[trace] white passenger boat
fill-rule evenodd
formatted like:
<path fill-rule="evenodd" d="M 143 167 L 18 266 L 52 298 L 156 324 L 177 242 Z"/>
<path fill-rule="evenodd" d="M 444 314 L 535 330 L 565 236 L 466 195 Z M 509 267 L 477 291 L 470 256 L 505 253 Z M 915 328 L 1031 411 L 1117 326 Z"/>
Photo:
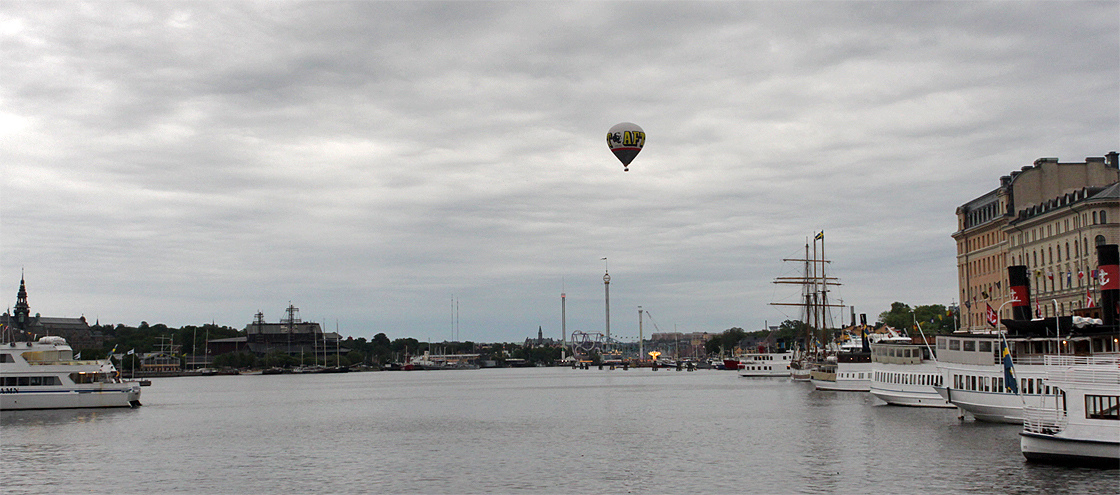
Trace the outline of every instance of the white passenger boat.
<path fill-rule="evenodd" d="M 782 352 L 764 353 L 750 353 L 739 356 L 739 375 L 742 377 L 789 377 L 791 372 L 790 365 L 792 359 L 793 353 L 789 352 Z"/>
<path fill-rule="evenodd" d="M 927 407 L 942 407 L 949 408 L 955 407 L 938 394 L 934 387 L 941 385 L 942 376 L 928 346 L 920 344 L 905 343 L 898 341 L 885 341 L 871 344 L 872 374 L 870 393 L 879 399 L 891 405 Z"/>
<path fill-rule="evenodd" d="M 122 382 L 118 372 L 109 360 L 73 360 L 73 350 L 62 337 L 46 336 L 35 342 L 12 342 L 0 344 L 0 410 L 118 407 L 132 407 L 140 405 L 140 384 L 136 382 Z"/>
<path fill-rule="evenodd" d="M 1094 465 L 1113 468 L 1120 467 L 1120 367 L 1114 364 L 1080 365 L 1068 366 L 1064 360 L 1051 359 L 1046 362 L 1049 369 L 1044 383 L 1051 388 L 1058 388 L 1063 392 L 1039 407 L 1025 407 L 1024 412 L 1024 428 L 1020 435 L 1021 452 L 1029 460 L 1034 461 L 1080 465 Z"/>
<path fill-rule="evenodd" d="M 1063 338 L 1060 345 L 1056 337 L 1046 338 L 1043 332 L 1007 334 L 1006 339 L 1011 350 L 1018 394 L 1010 392 L 1004 382 L 1004 368 L 999 357 L 1000 337 L 997 333 L 983 334 L 974 333 L 943 335 L 937 337 L 938 368 L 943 377 L 943 384 L 934 388 L 942 397 L 979 421 L 1022 424 L 1024 406 L 1041 407 L 1046 400 L 1052 403 L 1059 391 L 1044 381 L 1047 371 L 1045 360 L 1048 356 L 1061 356 L 1067 363 L 1084 365 L 1114 363 L 1118 358 L 1113 337 L 1106 333 L 1087 333 Z M 1035 326 L 1054 325 L 1054 317 L 1036 321 Z M 1077 351 L 1077 355 L 1066 354 L 1071 350 Z M 1059 354 L 1059 344 L 1066 352 Z"/>
<path fill-rule="evenodd" d="M 835 391 L 868 392 L 870 388 L 872 369 L 872 364 L 870 360 L 870 353 L 860 352 L 843 352 L 826 357 L 825 362 L 814 368 L 810 373 L 812 382 L 816 390 Z"/>

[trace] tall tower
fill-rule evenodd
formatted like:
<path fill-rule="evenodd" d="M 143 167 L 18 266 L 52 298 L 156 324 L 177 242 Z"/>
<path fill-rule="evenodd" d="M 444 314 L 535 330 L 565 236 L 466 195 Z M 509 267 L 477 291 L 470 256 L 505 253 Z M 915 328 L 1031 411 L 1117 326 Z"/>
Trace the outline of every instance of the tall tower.
<path fill-rule="evenodd" d="M 642 306 L 638 306 L 639 322 L 639 352 L 638 357 L 639 361 L 644 360 L 645 355 L 644 351 L 644 347 L 643 324 L 643 310 Z"/>
<path fill-rule="evenodd" d="M 16 328 L 26 331 L 30 322 L 30 309 L 28 304 L 24 278 L 21 272 L 21 278 L 20 287 L 17 296 L 17 302 L 14 310 L 14 314 L 16 321 Z"/>
<path fill-rule="evenodd" d="M 563 291 L 561 294 L 562 310 L 562 337 L 561 346 L 565 348 L 567 344 L 566 341 L 566 295 Z"/>
<path fill-rule="evenodd" d="M 609 294 L 609 285 L 611 278 L 609 273 L 605 272 L 603 279 L 605 291 L 605 298 L 606 320 L 605 328 L 606 340 L 605 345 L 609 348 L 611 343 L 610 330 Z"/>

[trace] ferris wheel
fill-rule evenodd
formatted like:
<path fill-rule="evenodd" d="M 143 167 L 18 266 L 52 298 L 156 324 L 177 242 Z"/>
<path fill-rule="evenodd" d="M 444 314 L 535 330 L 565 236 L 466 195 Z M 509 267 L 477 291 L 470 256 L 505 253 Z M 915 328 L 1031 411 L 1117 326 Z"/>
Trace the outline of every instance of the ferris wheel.
<path fill-rule="evenodd" d="M 593 351 L 602 349 L 605 340 L 603 333 L 590 333 L 579 331 L 574 331 L 571 335 L 571 343 L 573 351 L 580 354 L 587 354 Z"/>

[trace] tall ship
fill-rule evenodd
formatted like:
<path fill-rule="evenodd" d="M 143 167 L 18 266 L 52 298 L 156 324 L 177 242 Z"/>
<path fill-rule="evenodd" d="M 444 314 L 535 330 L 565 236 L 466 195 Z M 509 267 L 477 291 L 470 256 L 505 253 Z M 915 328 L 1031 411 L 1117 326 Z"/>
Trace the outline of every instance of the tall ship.
<path fill-rule="evenodd" d="M 73 351 L 64 338 L 56 336 L 46 336 L 32 342 L 18 342 L 12 341 L 0 343 L 0 410 L 124 407 L 140 406 L 140 383 L 121 381 L 119 373 L 109 359 L 99 360 L 75 360 Z"/>
<path fill-rule="evenodd" d="M 784 262 L 796 262 L 802 264 L 802 274 L 798 276 L 778 277 L 772 283 L 798 285 L 802 288 L 798 302 L 771 302 L 775 306 L 799 306 L 803 332 L 793 353 L 790 357 L 789 368 L 791 378 L 795 381 L 810 381 L 812 369 L 824 364 L 833 351 L 828 345 L 831 341 L 828 328 L 833 327 L 831 312 L 831 308 L 841 308 L 845 306 L 829 303 L 830 287 L 841 285 L 837 278 L 827 276 L 825 268 L 830 261 L 825 258 L 824 235 L 823 231 L 814 236 L 811 251 L 808 241 L 805 246 L 805 254 L 804 258 L 783 259 Z"/>
<path fill-rule="evenodd" d="M 997 328 L 994 310 L 990 319 L 993 329 L 987 332 L 957 333 L 937 336 L 938 367 L 943 376 L 943 384 L 935 388 L 943 398 L 980 421 L 1022 424 L 1025 407 L 1039 408 L 1060 398 L 1064 390 L 1046 381 L 1048 370 L 1046 359 L 1060 359 L 1065 366 L 1117 366 L 1120 360 L 1120 328 L 1117 324 L 1117 307 L 1120 291 L 1120 280 L 1117 276 L 1117 245 L 1100 245 L 1098 249 L 1100 272 L 1106 275 L 1101 283 L 1099 312 L 1101 319 L 1072 316 L 1059 316 L 1031 319 L 1030 293 L 1027 267 L 1019 265 L 1007 267 L 1011 288 L 1012 319 L 1000 320 L 1004 329 Z M 1005 365 L 1000 345 L 1006 346 L 1010 366 Z M 1009 376 L 1015 384 L 1006 383 Z"/>

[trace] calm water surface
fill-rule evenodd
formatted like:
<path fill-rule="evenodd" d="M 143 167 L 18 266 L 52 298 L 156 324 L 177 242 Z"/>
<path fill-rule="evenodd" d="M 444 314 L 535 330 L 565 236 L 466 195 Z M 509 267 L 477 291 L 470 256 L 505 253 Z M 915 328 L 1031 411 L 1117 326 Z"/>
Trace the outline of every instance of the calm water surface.
<path fill-rule="evenodd" d="M 1018 426 L 958 421 L 956 410 L 887 407 L 866 393 L 813 392 L 811 385 L 780 379 L 750 379 L 719 371 L 582 370 L 541 368 L 450 371 L 357 373 L 334 375 L 226 376 L 158 379 L 143 391 L 143 407 L 131 410 L 14 411 L 1 413 L 2 493 L 233 493 L 264 494 L 323 493 L 655 493 L 742 494 L 749 493 L 1118 493 L 1119 472 L 1026 464 L 1018 449 Z"/>

